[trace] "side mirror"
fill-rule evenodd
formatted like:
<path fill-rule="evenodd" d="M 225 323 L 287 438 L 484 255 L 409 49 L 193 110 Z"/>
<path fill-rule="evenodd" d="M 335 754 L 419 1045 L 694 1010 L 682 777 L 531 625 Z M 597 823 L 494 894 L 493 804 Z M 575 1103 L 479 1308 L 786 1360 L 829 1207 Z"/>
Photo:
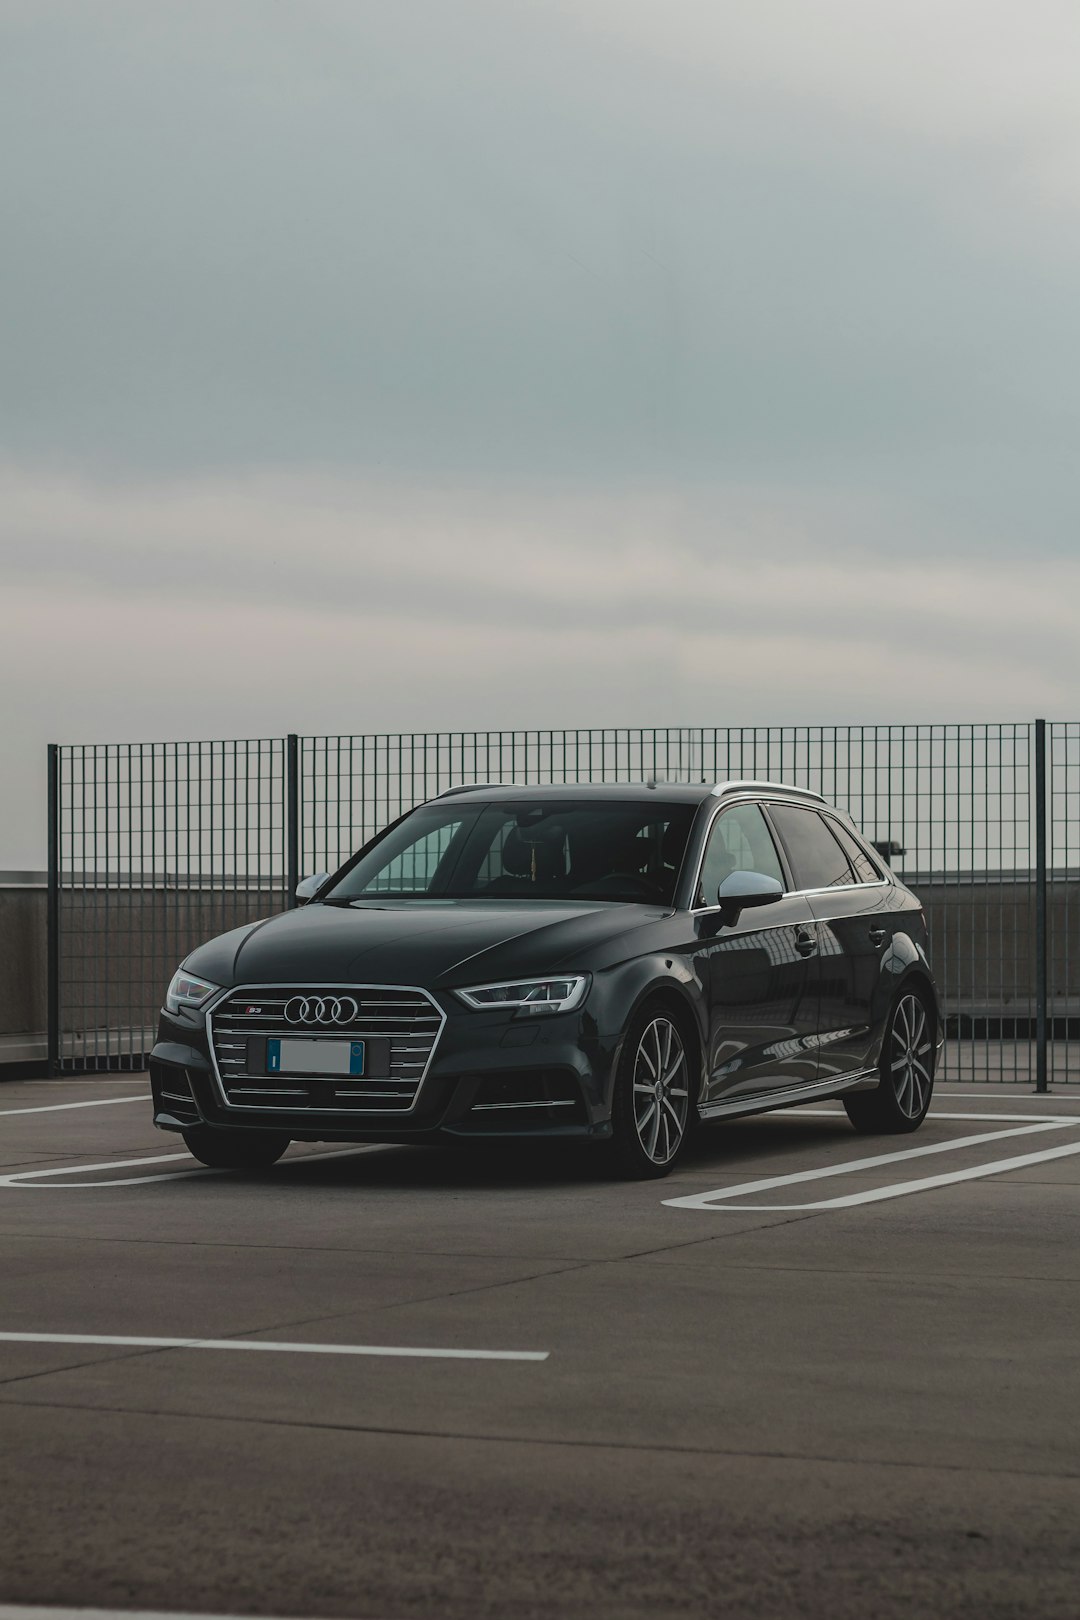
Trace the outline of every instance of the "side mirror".
<path fill-rule="evenodd" d="M 325 872 L 321 872 L 303 878 L 298 884 L 295 891 L 296 899 L 304 904 L 311 899 L 331 874 Z"/>
<path fill-rule="evenodd" d="M 721 921 L 723 926 L 731 926 L 737 921 L 742 909 L 772 904 L 782 898 L 784 891 L 780 882 L 766 875 L 750 871 L 737 871 L 730 874 L 720 885 L 717 892 L 717 903 L 721 908 Z"/>

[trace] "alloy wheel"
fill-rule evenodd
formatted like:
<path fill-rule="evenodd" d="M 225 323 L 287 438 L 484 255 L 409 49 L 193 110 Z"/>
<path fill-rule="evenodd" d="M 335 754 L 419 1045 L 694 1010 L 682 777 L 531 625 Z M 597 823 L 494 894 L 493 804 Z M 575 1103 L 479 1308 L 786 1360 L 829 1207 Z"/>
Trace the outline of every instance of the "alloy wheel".
<path fill-rule="evenodd" d="M 666 1165 L 675 1155 L 685 1134 L 689 1109 L 689 1090 L 686 1052 L 677 1028 L 668 1018 L 659 1015 L 646 1025 L 638 1044 L 633 1071 L 633 1114 L 638 1140 L 645 1155 L 653 1164 Z"/>
<path fill-rule="evenodd" d="M 933 1082 L 932 1069 L 932 1044 L 928 1017 L 921 1000 L 913 994 L 902 996 L 896 1007 L 891 1029 L 890 1072 L 893 1090 L 899 1110 L 907 1119 L 917 1119 L 925 1111 Z"/>

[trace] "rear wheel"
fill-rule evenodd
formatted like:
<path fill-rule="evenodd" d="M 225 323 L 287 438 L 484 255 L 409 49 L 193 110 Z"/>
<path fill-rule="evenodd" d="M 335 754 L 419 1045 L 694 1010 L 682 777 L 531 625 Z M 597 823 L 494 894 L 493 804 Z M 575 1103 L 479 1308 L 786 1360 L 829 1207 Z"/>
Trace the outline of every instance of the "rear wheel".
<path fill-rule="evenodd" d="M 922 992 L 909 990 L 899 996 L 892 1010 L 886 1030 L 879 1066 L 880 1082 L 874 1091 L 854 1094 L 844 1099 L 845 1109 L 852 1124 L 858 1131 L 870 1134 L 896 1134 L 914 1131 L 920 1126 L 930 1106 L 934 1076 L 934 1033 L 933 1016 Z"/>
<path fill-rule="evenodd" d="M 612 1150 L 618 1171 L 628 1178 L 649 1179 L 668 1175 L 685 1146 L 691 1123 L 695 1076 L 687 1041 L 677 1020 L 664 1008 L 645 1008 L 636 1016 L 626 1035 L 615 1081 L 612 1114 L 613 1137 Z"/>
<path fill-rule="evenodd" d="M 199 1126 L 183 1131 L 183 1138 L 191 1154 L 206 1166 L 213 1168 L 244 1169 L 262 1169 L 278 1161 L 289 1145 L 290 1139 L 285 1133 L 257 1130 L 227 1129 Z"/>

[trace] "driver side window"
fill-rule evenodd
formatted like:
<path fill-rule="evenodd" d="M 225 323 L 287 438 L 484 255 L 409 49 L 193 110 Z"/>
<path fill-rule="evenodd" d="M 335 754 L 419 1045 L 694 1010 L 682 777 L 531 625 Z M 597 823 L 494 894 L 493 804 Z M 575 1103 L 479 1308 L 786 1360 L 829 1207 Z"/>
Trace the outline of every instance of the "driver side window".
<path fill-rule="evenodd" d="M 718 887 L 734 871 L 753 871 L 775 879 L 786 888 L 786 882 L 771 834 L 759 806 L 750 803 L 733 806 L 722 812 L 714 823 L 705 853 L 698 893 L 694 900 L 697 906 L 715 906 Z"/>

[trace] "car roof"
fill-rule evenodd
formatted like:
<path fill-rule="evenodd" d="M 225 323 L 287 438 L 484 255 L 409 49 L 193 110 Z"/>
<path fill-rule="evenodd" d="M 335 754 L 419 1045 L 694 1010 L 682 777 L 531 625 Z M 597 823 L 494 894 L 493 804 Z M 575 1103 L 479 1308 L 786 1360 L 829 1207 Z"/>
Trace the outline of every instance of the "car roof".
<path fill-rule="evenodd" d="M 661 801 L 699 805 L 711 799 L 736 794 L 756 793 L 765 796 L 780 795 L 819 805 L 827 804 L 820 795 L 789 784 L 739 779 L 717 783 L 704 782 L 693 783 L 653 780 L 641 782 L 539 784 L 486 783 L 455 786 L 436 796 L 439 800 L 452 796 L 475 802 L 512 801 L 523 799 L 550 798 L 565 802 L 598 800 L 621 801 L 640 801 L 653 791 Z"/>

